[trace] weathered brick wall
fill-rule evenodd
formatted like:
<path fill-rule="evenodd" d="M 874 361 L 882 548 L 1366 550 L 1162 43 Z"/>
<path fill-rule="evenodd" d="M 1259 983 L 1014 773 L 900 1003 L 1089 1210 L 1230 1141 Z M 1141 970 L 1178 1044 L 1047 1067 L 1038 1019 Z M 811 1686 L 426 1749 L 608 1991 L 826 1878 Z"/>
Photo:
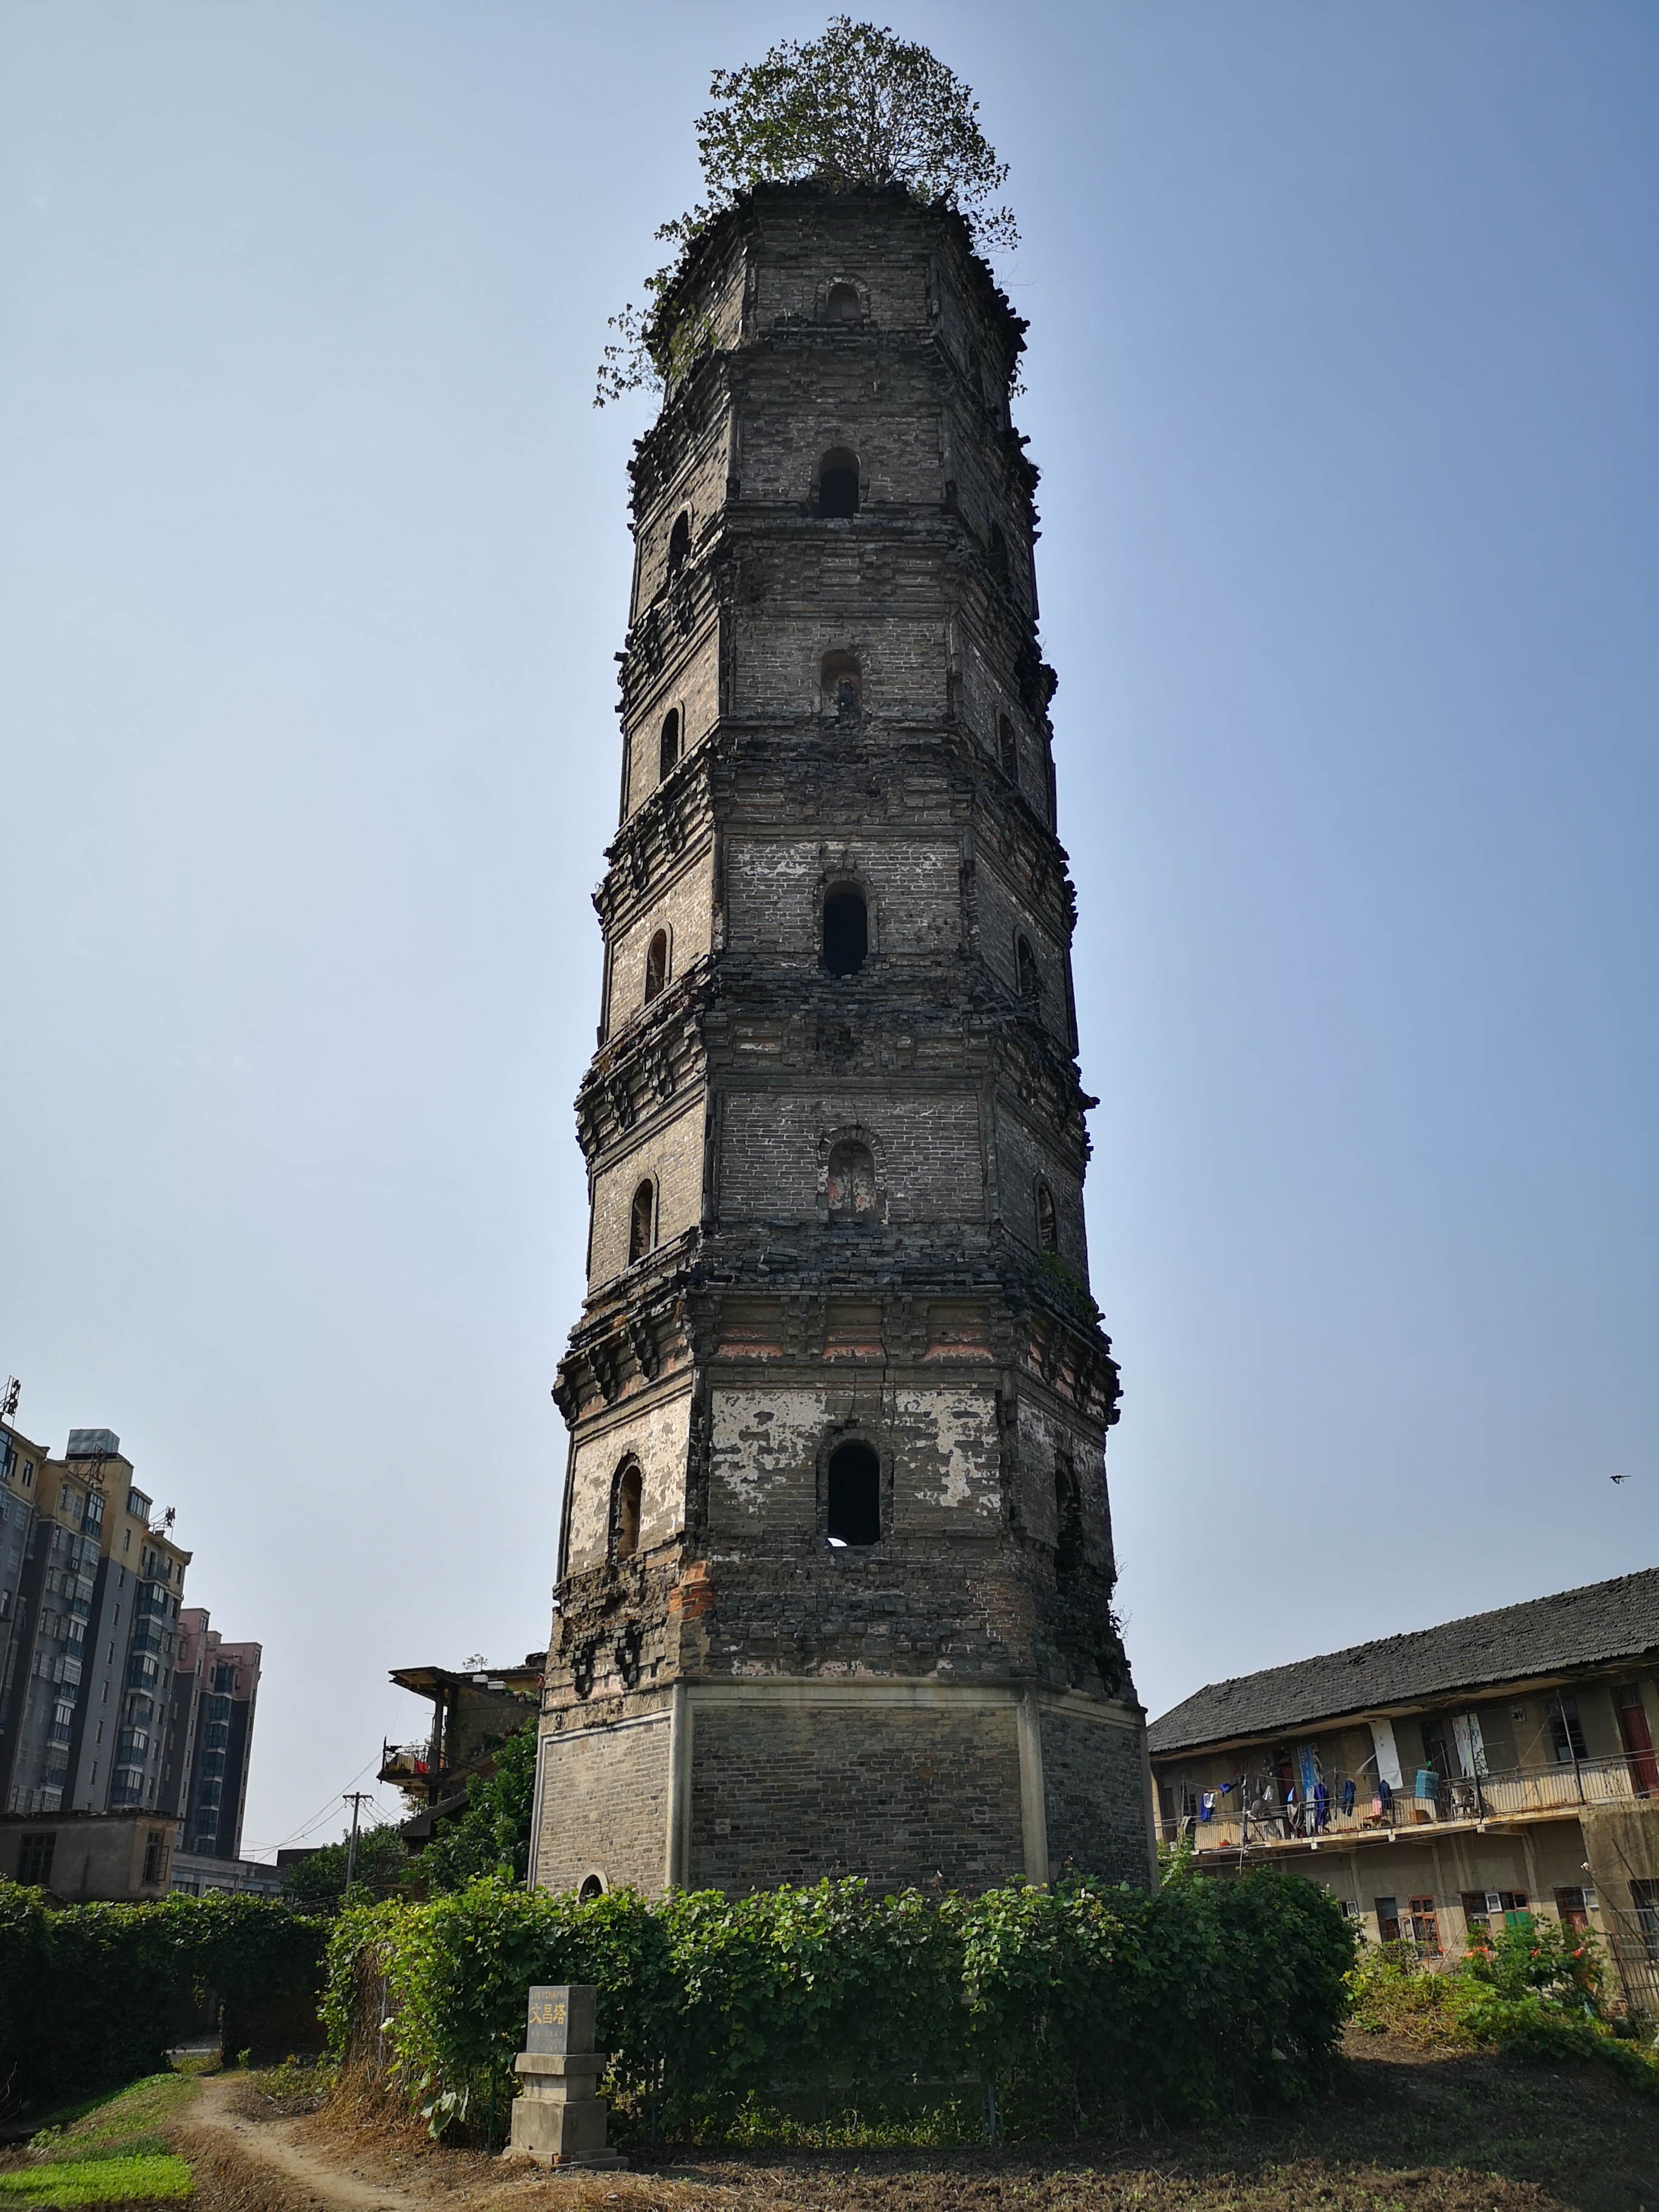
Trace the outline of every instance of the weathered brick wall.
<path fill-rule="evenodd" d="M 645 1723 L 608 1729 L 580 1723 L 544 1733 L 543 1785 L 536 1869 L 538 1887 L 554 1892 L 576 1888 L 591 1871 L 599 1870 L 608 1888 L 633 1887 L 649 1895 L 661 1891 L 665 1876 L 670 1790 L 670 1726 L 666 1707 Z"/>
<path fill-rule="evenodd" d="M 589 1273 L 592 1285 L 604 1283 L 628 1266 L 630 1209 L 635 1190 L 643 1178 L 653 1177 L 657 1186 L 657 1243 L 664 1245 L 698 1223 L 701 1212 L 703 1152 L 703 1107 L 696 1097 L 680 1103 L 627 1151 L 594 1177 Z"/>
<path fill-rule="evenodd" d="M 982 1159 L 978 1097 L 931 1090 L 907 1094 L 890 1081 L 876 1093 L 825 1090 L 815 1097 L 803 1097 L 793 1090 L 729 1093 L 722 1103 L 718 1204 L 723 1220 L 754 1215 L 795 1219 L 816 1218 L 823 1141 L 830 1133 L 856 1127 L 876 1157 L 878 1219 L 892 1222 L 962 1219 L 972 1210 L 982 1216 Z"/>
<path fill-rule="evenodd" d="M 880 1890 L 941 1877 L 946 1886 L 976 1890 L 1018 1877 L 1024 1870 L 1016 1723 L 1012 1708 L 911 1712 L 868 1705 L 835 1706 L 779 1699 L 750 1707 L 696 1706 L 689 1884 L 740 1891 L 846 1874 L 860 1875 Z"/>
<path fill-rule="evenodd" d="M 604 1024 L 610 1036 L 644 1009 L 647 953 L 652 939 L 660 928 L 669 936 L 668 981 L 673 980 L 712 949 L 713 848 L 708 844 L 699 852 L 690 854 L 674 873 L 655 880 L 633 915 L 613 935 L 610 968 L 610 997 Z"/>
<path fill-rule="evenodd" d="M 1145 1885 L 1154 1877 L 1149 1844 L 1142 1730 L 1108 1717 L 1085 1717 L 1073 1707 L 1058 1708 L 1044 1701 L 1041 1706 L 1041 1731 L 1049 1865 L 1056 1877 L 1069 1865 L 1109 1881 Z"/>
<path fill-rule="evenodd" d="M 796 589 L 813 597 L 813 608 L 800 612 L 766 599 L 737 611 L 732 692 L 738 711 L 748 716 L 823 717 L 822 665 L 829 653 L 851 653 L 860 664 L 866 731 L 873 739 L 887 722 L 940 716 L 945 709 L 949 668 L 945 612 L 920 605 L 914 616 L 872 611 L 871 601 L 902 604 L 903 580 L 872 573 L 887 564 L 879 554 L 861 558 L 856 546 L 848 546 L 841 574 L 816 546 L 806 550 L 806 563 L 822 575 L 796 580 Z M 859 523 L 816 526 L 856 531 Z M 859 600 L 838 613 L 836 602 Z"/>
<path fill-rule="evenodd" d="M 763 1532 L 768 1540 L 823 1539 L 822 1468 L 828 1445 L 849 1436 L 866 1441 L 894 1470 L 894 1479 L 884 1504 L 884 1533 L 895 1542 L 932 1540 L 949 1531 L 990 1537 L 997 1532 L 1000 1512 L 1000 1446 L 994 1384 L 902 1386 L 878 1392 L 849 1374 L 844 1382 L 810 1389 L 764 1386 L 719 1389 L 713 1395 L 709 1531 L 715 1543 Z M 827 1554 L 821 1557 L 822 1571 L 846 1578 L 861 1562 Z M 872 1574 L 884 1574 L 877 1547 L 867 1556 Z"/>
<path fill-rule="evenodd" d="M 1045 1029 L 1062 1048 L 1070 1049 L 1070 1028 L 1063 971 L 1064 953 L 1054 939 L 1051 921 L 1012 889 L 999 868 L 987 860 L 978 869 L 976 884 L 980 953 L 1012 993 L 1018 988 L 1017 940 L 1022 934 L 1030 944 L 1039 975 L 1040 994 L 1036 1008 Z"/>
<path fill-rule="evenodd" d="M 1009 1100 L 999 1100 L 995 1131 L 998 1156 L 998 1182 L 1005 1221 L 1011 1232 L 1037 1250 L 1036 1188 L 1039 1179 L 1047 1184 L 1054 1205 L 1059 1255 L 1079 1276 L 1086 1279 L 1088 1261 L 1081 1180 L 1072 1160 L 1042 1133 L 1034 1130 Z"/>
<path fill-rule="evenodd" d="M 727 945 L 734 951 L 774 951 L 816 970 L 821 957 L 823 901 L 827 885 L 851 881 L 865 891 L 872 923 L 872 961 L 953 953 L 961 936 L 962 837 L 901 825 L 884 836 L 872 830 L 833 839 L 732 835 L 726 843 L 724 868 Z"/>
<path fill-rule="evenodd" d="M 709 621 L 693 635 L 674 637 L 660 667 L 648 682 L 641 683 L 630 700 L 626 730 L 628 774 L 627 812 L 635 812 L 659 787 L 663 720 L 671 708 L 679 713 L 681 758 L 713 730 L 719 714 L 719 654 L 717 629 Z"/>
<path fill-rule="evenodd" d="M 625 1409 L 579 1442 L 572 1471 L 572 1502 L 568 1571 L 579 1572 L 603 1564 L 606 1555 L 613 1480 L 626 1458 L 638 1459 L 642 1477 L 640 1544 L 642 1552 L 669 1540 L 684 1524 L 690 1399 L 690 1388 L 683 1382 L 672 1395 L 649 1397 L 630 1413 Z"/>

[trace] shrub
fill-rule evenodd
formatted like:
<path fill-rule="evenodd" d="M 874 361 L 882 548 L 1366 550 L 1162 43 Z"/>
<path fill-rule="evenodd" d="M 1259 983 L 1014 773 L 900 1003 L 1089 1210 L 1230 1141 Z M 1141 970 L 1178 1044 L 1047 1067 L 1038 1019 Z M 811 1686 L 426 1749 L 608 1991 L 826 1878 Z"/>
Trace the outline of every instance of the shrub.
<path fill-rule="evenodd" d="M 276 2015 L 290 2027 L 295 2008 L 313 2020 L 323 1977 L 326 1925 L 269 1900 L 225 1894 L 172 1898 L 148 1905 L 93 1904 L 48 1911 L 37 1892 L 0 1881 L 0 2096 L 8 2109 L 131 2080 L 161 2069 L 167 2048 L 180 2040 L 204 1989 L 222 1999 L 227 2049 L 263 2043 L 264 2021 Z"/>
<path fill-rule="evenodd" d="M 1020 1886 L 975 1898 L 873 1895 L 856 1881 L 728 1899 L 708 1892 L 648 1900 L 623 1891 L 581 1905 L 572 1895 L 532 1895 L 488 1876 L 449 1898 L 355 1910 L 336 1924 L 325 2014 L 341 2056 L 390 2064 L 400 2092 L 437 2131 L 457 2124 L 489 2142 L 505 2131 L 530 1985 L 586 1981 L 599 1985 L 598 2042 L 610 2056 L 618 2132 L 715 2140 L 777 2097 L 932 2094 L 936 2102 L 981 2087 L 1013 2133 L 1105 2125 L 1138 2116 L 1194 2117 L 1227 2110 L 1241 2098 L 1281 2101 L 1310 2094 L 1328 2078 L 1346 2012 L 1354 1939 L 1331 1899 L 1299 1878 L 1263 1869 L 1232 1884 L 1177 1878 L 1156 1894 L 1080 1881 L 1046 1892 Z"/>

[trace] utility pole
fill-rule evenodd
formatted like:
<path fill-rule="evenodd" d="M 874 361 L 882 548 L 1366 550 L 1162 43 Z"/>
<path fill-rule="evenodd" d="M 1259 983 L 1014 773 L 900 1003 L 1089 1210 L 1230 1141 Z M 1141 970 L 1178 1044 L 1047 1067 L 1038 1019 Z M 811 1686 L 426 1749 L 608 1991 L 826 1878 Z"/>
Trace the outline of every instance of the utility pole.
<path fill-rule="evenodd" d="M 360 1809 L 362 1803 L 372 1801 L 374 1792 L 343 1793 L 343 1800 L 352 1805 L 352 1823 L 349 1844 L 345 1889 L 349 1893 L 353 1879 L 359 1826 Z"/>

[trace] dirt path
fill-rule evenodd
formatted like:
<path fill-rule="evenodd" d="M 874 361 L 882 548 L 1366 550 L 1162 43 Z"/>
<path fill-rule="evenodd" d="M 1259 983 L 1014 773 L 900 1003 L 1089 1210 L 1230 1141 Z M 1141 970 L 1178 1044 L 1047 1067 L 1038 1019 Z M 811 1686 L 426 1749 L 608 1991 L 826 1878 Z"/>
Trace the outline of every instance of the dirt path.
<path fill-rule="evenodd" d="M 235 2107 L 245 2089 L 242 2079 L 234 2074 L 204 2077 L 200 2094 L 190 2108 L 185 2130 L 222 2137 L 234 2154 L 268 2168 L 281 2185 L 275 2195 L 281 2203 L 325 2207 L 331 2212 L 428 2212 L 429 2198 L 377 2179 L 365 2179 L 331 2160 L 323 2158 L 295 2137 L 300 2123 L 279 2118 L 252 2120 Z"/>

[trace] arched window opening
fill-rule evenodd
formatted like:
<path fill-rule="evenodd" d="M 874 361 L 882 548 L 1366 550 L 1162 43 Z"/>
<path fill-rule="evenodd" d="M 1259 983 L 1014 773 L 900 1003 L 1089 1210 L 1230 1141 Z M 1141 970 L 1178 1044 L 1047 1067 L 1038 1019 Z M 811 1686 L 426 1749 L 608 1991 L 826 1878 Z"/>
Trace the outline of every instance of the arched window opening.
<path fill-rule="evenodd" d="M 586 1876 L 580 1883 L 578 1892 L 579 1903 L 586 1904 L 591 1903 L 605 1894 L 605 1885 L 602 1876 L 593 1872 Z"/>
<path fill-rule="evenodd" d="M 1044 1253 L 1058 1252 L 1057 1224 L 1054 1201 L 1047 1185 L 1040 1182 L 1036 1185 L 1036 1212 L 1038 1247 Z"/>
<path fill-rule="evenodd" d="M 852 653 L 839 650 L 825 655 L 821 665 L 821 698 L 823 713 L 841 728 L 857 728 L 862 721 L 862 676 L 858 659 Z"/>
<path fill-rule="evenodd" d="M 659 744 L 659 781 L 665 780 L 678 763 L 680 755 L 680 719 L 678 710 L 671 709 L 665 716 L 661 726 Z"/>
<path fill-rule="evenodd" d="M 832 1222 L 852 1225 L 874 1218 L 876 1195 L 874 1161 L 869 1147 L 855 1139 L 839 1140 L 831 1149 L 827 1170 L 826 1198 L 828 1213 Z"/>
<path fill-rule="evenodd" d="M 1004 775 L 1014 782 L 1018 781 L 1018 757 L 1017 742 L 1012 726 L 1007 716 L 1004 714 L 998 718 L 998 749 L 1000 765 Z"/>
<path fill-rule="evenodd" d="M 880 1539 L 880 1469 L 876 1452 L 862 1442 L 842 1444 L 830 1457 L 828 1468 L 828 1538 L 833 1547 L 868 1547 Z"/>
<path fill-rule="evenodd" d="M 862 320 L 862 305 L 857 286 L 850 282 L 838 282 L 831 286 L 826 299 L 826 317 L 830 322 L 846 325 L 857 324 Z"/>
<path fill-rule="evenodd" d="M 1016 948 L 1018 987 L 1021 997 L 1034 999 L 1039 995 L 1041 988 L 1040 972 L 1030 945 L 1024 935 L 1018 937 Z"/>
<path fill-rule="evenodd" d="M 823 963 L 831 975 L 844 977 L 859 972 L 868 953 L 868 913 L 863 895 L 856 887 L 841 886 L 828 892 L 823 905 Z"/>
<path fill-rule="evenodd" d="M 823 519 L 849 519 L 858 514 L 860 504 L 860 475 L 857 457 L 847 449 L 835 448 L 823 454 L 818 467 L 817 513 Z"/>
<path fill-rule="evenodd" d="M 1006 588 L 1010 582 L 1010 565 L 1007 542 L 1001 526 L 994 522 L 991 526 L 989 537 L 989 556 L 993 573 L 997 581 Z"/>
<path fill-rule="evenodd" d="M 619 1561 L 633 1558 L 639 1547 L 642 1485 L 642 1473 L 637 1462 L 629 1462 L 621 1470 L 617 1483 L 614 1518 L 614 1558 Z"/>
<path fill-rule="evenodd" d="M 659 930 L 652 936 L 647 952 L 644 988 L 644 1000 L 647 1004 L 664 989 L 667 977 L 668 958 L 668 939 L 665 931 Z"/>
<path fill-rule="evenodd" d="M 667 580 L 671 584 L 677 580 L 690 558 L 691 527 L 689 512 L 682 512 L 677 518 L 672 528 L 667 558 Z"/>
<path fill-rule="evenodd" d="M 1056 1569 L 1062 1577 L 1069 1573 L 1081 1560 L 1084 1547 L 1080 1487 L 1075 1466 L 1067 1452 L 1057 1457 L 1054 1472 L 1056 1519 Z"/>
<path fill-rule="evenodd" d="M 653 1182 L 648 1178 L 641 1182 L 635 1193 L 630 1208 L 629 1260 L 630 1265 L 647 1256 L 654 1245 L 655 1191 Z"/>

